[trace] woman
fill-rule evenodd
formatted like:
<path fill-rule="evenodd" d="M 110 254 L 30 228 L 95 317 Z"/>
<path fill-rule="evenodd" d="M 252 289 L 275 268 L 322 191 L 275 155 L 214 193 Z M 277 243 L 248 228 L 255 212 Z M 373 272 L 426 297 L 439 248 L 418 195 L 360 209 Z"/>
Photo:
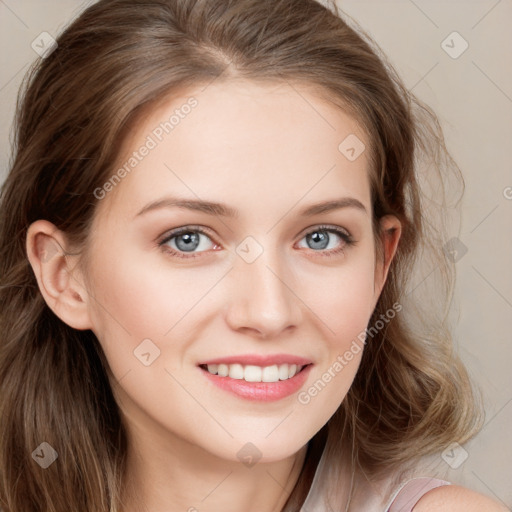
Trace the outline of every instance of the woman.
<path fill-rule="evenodd" d="M 435 115 L 404 89 L 389 64 L 334 12 L 312 0 L 108 0 L 91 5 L 57 40 L 57 48 L 36 66 L 29 77 L 17 116 L 16 154 L 2 193 L 0 234 L 1 240 L 1 505 L 3 512 L 52 511 L 226 511 L 367 510 L 504 510 L 495 500 L 422 472 L 421 458 L 472 438 L 482 422 L 467 373 L 453 350 L 445 324 L 422 309 L 418 316 L 406 285 L 417 256 L 433 258 L 447 284 L 452 276 L 438 243 L 443 231 L 426 222 L 418 176 L 430 156 L 439 175 L 457 169 L 447 154 Z"/>

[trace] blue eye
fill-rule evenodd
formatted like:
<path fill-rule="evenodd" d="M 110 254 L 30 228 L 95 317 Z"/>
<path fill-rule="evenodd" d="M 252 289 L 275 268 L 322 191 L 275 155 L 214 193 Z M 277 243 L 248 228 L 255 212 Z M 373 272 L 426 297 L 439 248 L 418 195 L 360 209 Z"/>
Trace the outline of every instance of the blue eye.
<path fill-rule="evenodd" d="M 200 256 L 202 252 L 206 252 L 210 249 L 217 249 L 221 247 L 213 242 L 210 236 L 204 229 L 199 226 L 184 226 L 169 233 L 158 245 L 164 250 L 174 256 L 185 258 L 191 258 Z M 331 226 L 318 226 L 313 230 L 309 231 L 301 240 L 306 240 L 309 249 L 323 257 L 327 257 L 334 256 L 343 252 L 348 247 L 355 244 L 355 242 L 347 231 L 337 227 Z"/>
<path fill-rule="evenodd" d="M 335 255 L 344 251 L 347 247 L 356 244 L 349 233 L 339 228 L 330 226 L 318 226 L 312 231 L 310 231 L 303 237 L 309 245 L 307 246 L 315 251 L 313 252 L 320 252 L 320 255 L 329 257 Z M 339 241 L 335 242 L 337 238 L 342 240 L 341 246 L 339 246 Z"/>
<path fill-rule="evenodd" d="M 209 248 L 207 247 L 208 243 L 200 239 L 203 237 L 211 241 L 211 239 L 205 231 L 199 227 L 187 226 L 188 227 L 179 228 L 170 233 L 166 238 L 159 243 L 159 246 L 163 247 L 172 254 L 181 257 L 194 257 L 198 255 L 194 251 L 199 248 L 204 249 L 197 252 L 203 252 Z"/>

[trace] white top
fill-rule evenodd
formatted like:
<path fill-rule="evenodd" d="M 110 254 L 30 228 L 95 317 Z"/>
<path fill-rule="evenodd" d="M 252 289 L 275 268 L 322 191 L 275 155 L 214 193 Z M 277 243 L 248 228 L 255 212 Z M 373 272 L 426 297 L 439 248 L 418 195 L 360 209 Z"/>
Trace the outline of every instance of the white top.
<path fill-rule="evenodd" d="M 444 485 L 451 485 L 448 481 L 427 477 L 412 477 L 397 484 L 395 476 L 393 474 L 384 480 L 371 484 L 365 480 L 358 483 L 358 489 L 352 499 L 350 506 L 350 512 L 409 512 L 423 495 L 431 489 Z M 326 497 L 325 486 L 329 484 L 329 476 L 325 464 L 325 449 L 320 459 L 311 487 L 304 504 L 300 512 L 330 512 L 334 511 L 344 512 L 344 508 L 338 509 L 340 503 L 347 504 L 351 480 L 351 474 L 342 475 L 342 481 L 347 482 L 346 488 L 338 489 L 336 493 L 332 494 L 335 503 L 325 503 Z"/>

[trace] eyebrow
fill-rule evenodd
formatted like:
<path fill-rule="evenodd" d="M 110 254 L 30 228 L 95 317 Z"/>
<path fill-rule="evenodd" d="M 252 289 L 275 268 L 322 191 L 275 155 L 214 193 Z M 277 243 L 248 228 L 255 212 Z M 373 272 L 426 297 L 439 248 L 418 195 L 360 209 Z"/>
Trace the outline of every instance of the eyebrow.
<path fill-rule="evenodd" d="M 151 211 L 163 208 L 172 208 L 174 207 L 196 211 L 215 216 L 239 218 L 239 211 L 233 208 L 221 203 L 203 200 L 187 199 L 172 197 L 167 197 L 147 204 L 134 216 L 137 217 Z M 307 217 L 344 208 L 354 208 L 363 212 L 368 213 L 364 205 L 358 199 L 351 197 L 343 197 L 338 199 L 330 200 L 320 203 L 308 206 L 300 211 L 299 215 L 303 217 Z"/>

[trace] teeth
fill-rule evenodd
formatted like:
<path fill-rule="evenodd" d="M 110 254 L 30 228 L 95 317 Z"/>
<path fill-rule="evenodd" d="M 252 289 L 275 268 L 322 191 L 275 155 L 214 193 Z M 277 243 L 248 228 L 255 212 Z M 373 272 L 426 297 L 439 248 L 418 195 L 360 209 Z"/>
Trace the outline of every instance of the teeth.
<path fill-rule="evenodd" d="M 248 382 L 277 382 L 280 380 L 287 380 L 300 372 L 303 366 L 292 364 L 285 364 L 263 367 L 251 365 L 232 364 L 228 365 L 224 364 L 207 365 L 208 372 L 212 374 L 216 374 L 222 377 L 228 376 L 234 379 L 244 380 Z"/>
<path fill-rule="evenodd" d="M 245 381 L 252 382 L 261 382 L 262 380 L 262 368 L 257 366 L 249 365 L 242 369 L 242 377 Z"/>
<path fill-rule="evenodd" d="M 234 379 L 238 379 L 240 380 L 244 378 L 244 369 L 242 365 L 238 364 L 231 364 L 233 365 L 229 365 L 229 377 Z"/>

